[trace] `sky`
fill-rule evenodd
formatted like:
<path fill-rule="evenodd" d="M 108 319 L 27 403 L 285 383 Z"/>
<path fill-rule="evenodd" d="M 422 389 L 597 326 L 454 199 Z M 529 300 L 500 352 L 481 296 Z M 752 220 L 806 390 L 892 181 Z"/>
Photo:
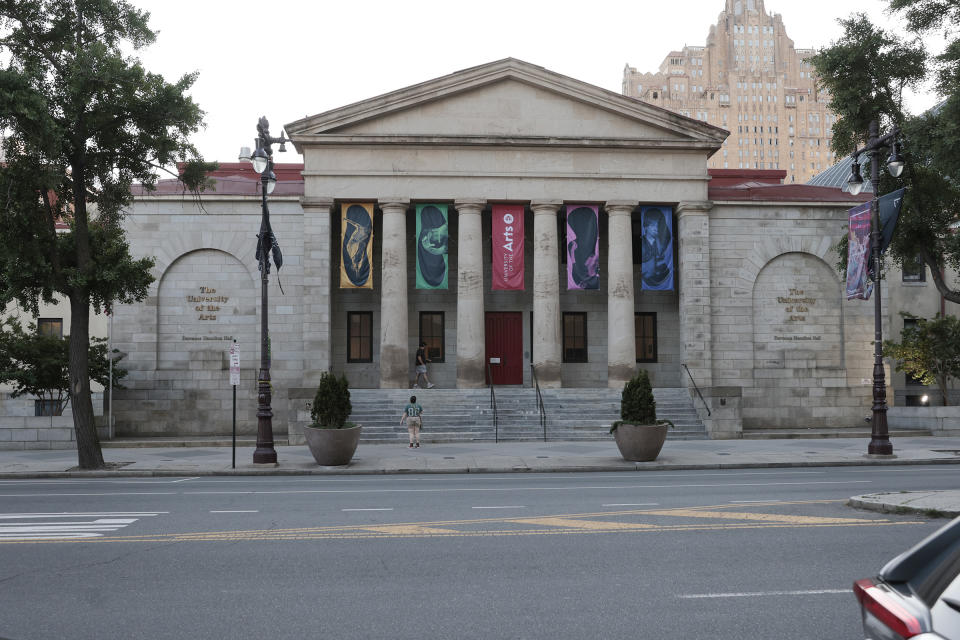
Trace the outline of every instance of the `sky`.
<path fill-rule="evenodd" d="M 258 118 L 264 114 L 271 123 L 271 135 L 279 137 L 283 124 L 488 62 L 511 56 L 618 93 L 626 63 L 640 71 L 655 71 L 669 52 L 687 45 L 702 46 L 725 4 L 724 0 L 684 0 L 672 2 L 593 0 L 580 4 L 535 0 L 487 0 L 469 3 L 455 0 L 348 0 L 344 2 L 285 0 L 130 0 L 134 5 L 151 13 L 150 27 L 159 33 L 155 44 L 136 53 L 149 71 L 162 74 L 171 83 L 188 72 L 200 72 L 190 94 L 205 112 L 206 127 L 191 139 L 207 161 L 235 162 L 241 146 L 253 146 Z M 886 15 L 883 0 L 764 0 L 767 13 L 781 13 L 787 33 L 798 49 L 826 47 L 842 33 L 836 20 L 862 10 L 884 27 L 899 31 L 899 21 Z M 928 91 L 907 98 L 908 111 L 919 112 L 934 105 L 937 98 Z M 302 162 L 302 158 L 290 144 L 284 154 L 275 153 L 275 162 Z M 926 42 L 931 50 L 943 49 L 938 35 Z"/>

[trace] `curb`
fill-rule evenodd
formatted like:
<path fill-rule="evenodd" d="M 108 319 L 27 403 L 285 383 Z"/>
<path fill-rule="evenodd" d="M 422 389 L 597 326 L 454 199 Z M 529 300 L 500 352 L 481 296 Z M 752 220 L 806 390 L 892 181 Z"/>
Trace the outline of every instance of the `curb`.
<path fill-rule="evenodd" d="M 876 496 L 881 495 L 898 495 L 896 494 L 869 494 L 849 498 L 845 504 L 851 507 L 883 513 L 898 514 L 916 514 L 931 518 L 945 518 L 950 519 L 960 516 L 960 509 L 950 508 L 920 507 L 883 501 Z"/>
<path fill-rule="evenodd" d="M 613 472 L 638 472 L 788 468 L 875 466 L 904 466 L 960 464 L 960 458 L 904 459 L 870 459 L 866 458 L 859 460 L 776 462 L 688 464 L 637 463 L 633 466 L 617 465 L 588 464 L 580 466 L 509 466 L 499 467 L 487 464 L 472 466 L 452 466 L 441 468 L 401 468 L 385 469 L 338 467 L 295 468 L 291 469 L 239 467 L 235 469 L 186 469 L 182 468 L 130 470 L 89 470 L 0 472 L 0 480 L 33 479 L 100 478 L 243 476 L 325 476 L 348 475 L 474 474 L 541 473 Z M 879 510 L 865 502 L 861 504 L 854 504 L 852 497 L 848 504 L 861 508 Z M 925 509 L 916 509 L 922 513 Z"/>

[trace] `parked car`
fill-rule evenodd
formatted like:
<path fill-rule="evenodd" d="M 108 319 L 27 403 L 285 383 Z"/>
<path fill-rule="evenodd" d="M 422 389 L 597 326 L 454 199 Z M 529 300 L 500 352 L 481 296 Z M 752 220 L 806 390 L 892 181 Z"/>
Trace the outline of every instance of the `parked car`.
<path fill-rule="evenodd" d="M 860 604 L 865 640 L 898 640 L 908 638 L 919 640 L 960 640 L 960 517 L 952 521 L 911 548 L 887 563 L 876 577 L 857 580 L 852 588 Z"/>

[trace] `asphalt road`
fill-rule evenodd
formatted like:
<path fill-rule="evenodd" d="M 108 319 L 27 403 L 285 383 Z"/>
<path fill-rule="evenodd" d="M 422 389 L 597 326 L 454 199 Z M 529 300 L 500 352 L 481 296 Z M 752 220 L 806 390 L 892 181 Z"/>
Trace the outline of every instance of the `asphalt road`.
<path fill-rule="evenodd" d="M 0 638 L 19 640 L 59 638 L 537 638 L 803 639 L 861 637 L 857 608 L 849 587 L 854 579 L 874 574 L 889 559 L 940 526 L 945 521 L 853 510 L 843 504 L 849 496 L 870 492 L 956 488 L 956 470 L 951 467 L 847 467 L 841 468 L 622 473 L 395 476 L 21 480 L 0 482 Z"/>

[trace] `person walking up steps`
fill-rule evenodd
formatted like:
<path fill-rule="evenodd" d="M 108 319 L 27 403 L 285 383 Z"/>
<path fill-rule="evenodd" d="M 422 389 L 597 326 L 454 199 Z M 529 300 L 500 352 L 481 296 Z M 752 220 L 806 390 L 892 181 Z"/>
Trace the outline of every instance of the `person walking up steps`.
<path fill-rule="evenodd" d="M 403 411 L 400 423 L 401 425 L 406 421 L 409 437 L 409 448 L 420 448 L 420 430 L 422 423 L 421 417 L 423 410 L 422 406 L 418 404 L 416 396 L 411 396 L 409 402 L 405 407 Z"/>
<path fill-rule="evenodd" d="M 426 342 L 420 342 L 420 346 L 416 353 L 416 380 L 412 388 L 420 388 L 420 377 L 423 376 L 427 388 L 433 388 L 435 385 L 430 382 L 427 373 L 426 363 L 431 361 L 426 355 Z"/>

